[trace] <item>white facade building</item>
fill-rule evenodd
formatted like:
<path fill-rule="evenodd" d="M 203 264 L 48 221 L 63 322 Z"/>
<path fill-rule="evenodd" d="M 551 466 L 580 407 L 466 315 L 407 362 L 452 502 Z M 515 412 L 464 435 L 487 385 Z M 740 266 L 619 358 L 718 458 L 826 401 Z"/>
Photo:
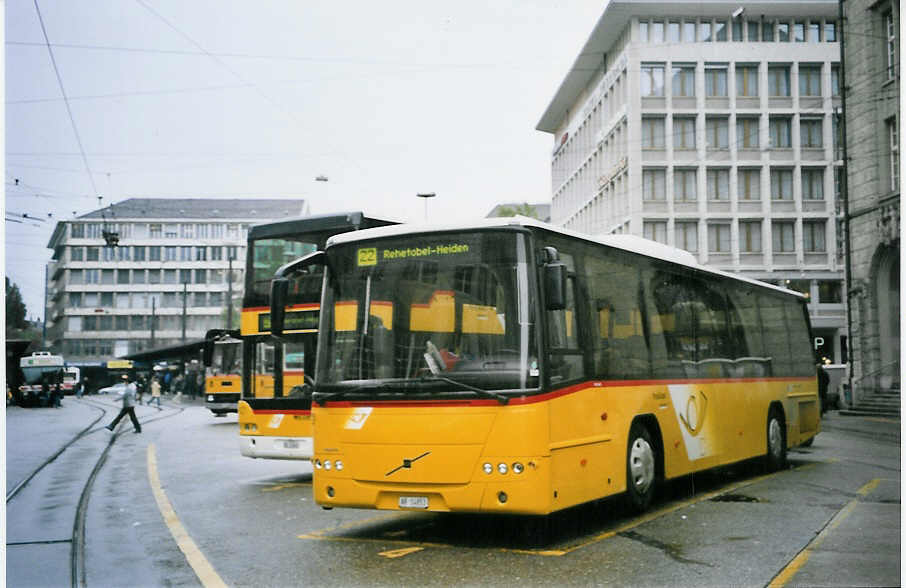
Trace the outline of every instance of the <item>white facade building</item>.
<path fill-rule="evenodd" d="M 47 270 L 47 343 L 70 361 L 117 357 L 203 338 L 207 329 L 225 327 L 230 291 L 235 299 L 232 308 L 238 309 L 243 289 L 247 233 L 249 225 L 308 214 L 308 203 L 302 200 L 176 199 L 129 199 L 71 220 L 58 222 L 48 245 L 55 252 Z M 118 246 L 106 245 L 103 232 L 118 233 Z M 232 323 L 238 328 L 238 317 Z"/>
<path fill-rule="evenodd" d="M 843 260 L 837 244 L 836 177 L 841 164 L 835 139 L 840 98 L 837 3 L 824 0 L 795 2 L 763 1 L 755 3 L 610 1 L 536 128 L 553 134 L 551 223 L 592 234 L 631 233 L 690 251 L 703 263 L 809 293 L 813 331 L 826 342 L 818 351 L 833 361 L 839 361 L 846 345 L 842 282 Z"/>

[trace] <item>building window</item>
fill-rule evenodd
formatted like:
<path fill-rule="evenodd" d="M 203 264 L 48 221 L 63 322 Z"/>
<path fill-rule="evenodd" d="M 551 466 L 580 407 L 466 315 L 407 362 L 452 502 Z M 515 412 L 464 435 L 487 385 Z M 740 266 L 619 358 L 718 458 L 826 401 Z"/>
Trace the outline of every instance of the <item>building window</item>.
<path fill-rule="evenodd" d="M 672 93 L 674 97 L 691 97 L 695 96 L 695 70 L 694 66 L 684 65 L 672 67 Z"/>
<path fill-rule="evenodd" d="M 227 246 L 227 256 L 228 260 L 236 260 L 239 258 L 237 257 L 238 247 L 236 246 Z"/>
<path fill-rule="evenodd" d="M 173 269 L 165 269 L 164 272 L 164 284 L 176 284 L 178 275 L 177 270 Z"/>
<path fill-rule="evenodd" d="M 729 200 L 729 169 L 723 168 L 709 168 L 707 171 L 707 188 L 709 200 Z"/>
<path fill-rule="evenodd" d="M 169 224 L 169 223 L 164 226 L 164 237 L 169 239 L 173 239 L 177 238 L 178 234 L 178 224 Z"/>
<path fill-rule="evenodd" d="M 732 24 L 732 40 L 735 42 L 743 42 L 743 22 L 739 19 L 735 19 Z"/>
<path fill-rule="evenodd" d="M 149 246 L 149 261 L 161 261 L 161 246 Z"/>
<path fill-rule="evenodd" d="M 655 21 L 651 23 L 651 40 L 655 43 L 663 43 L 664 39 L 664 23 L 660 21 Z"/>
<path fill-rule="evenodd" d="M 842 281 L 838 280 L 818 280 L 818 303 L 833 303 L 835 304 L 842 303 L 843 299 L 842 292 Z"/>
<path fill-rule="evenodd" d="M 795 226 L 793 221 L 776 221 L 772 223 L 772 244 L 774 253 L 790 253 L 795 252 L 794 230 Z"/>
<path fill-rule="evenodd" d="M 207 258 L 206 253 L 206 247 L 202 246 L 195 246 L 195 261 L 206 261 Z"/>
<path fill-rule="evenodd" d="M 99 269 L 85 269 L 84 272 L 84 284 L 101 284 L 101 273 Z"/>
<path fill-rule="evenodd" d="M 211 246 L 210 249 L 211 261 L 218 261 L 222 260 L 222 246 Z"/>
<path fill-rule="evenodd" d="M 762 27 L 762 41 L 767 42 L 773 42 L 775 37 L 774 38 L 774 33 L 775 23 L 771 22 L 765 22 Z"/>
<path fill-rule="evenodd" d="M 800 65 L 799 70 L 799 90 L 800 96 L 821 96 L 821 66 L 810 66 Z"/>
<path fill-rule="evenodd" d="M 760 122 L 757 117 L 737 117 L 736 126 L 736 134 L 737 132 L 736 143 L 738 148 L 747 149 L 759 149 L 759 126 Z"/>
<path fill-rule="evenodd" d="M 698 225 L 697 221 L 677 221 L 675 224 L 675 246 L 691 253 L 698 253 Z"/>
<path fill-rule="evenodd" d="M 224 234 L 224 225 L 221 223 L 216 223 L 211 226 L 211 230 L 210 234 L 211 238 L 216 239 L 222 239 Z"/>
<path fill-rule="evenodd" d="M 808 38 L 809 42 L 813 43 L 817 43 L 821 41 L 821 23 L 816 21 L 810 21 L 808 27 Z"/>
<path fill-rule="evenodd" d="M 70 307 L 77 308 L 81 306 L 82 302 L 82 293 L 78 292 L 70 292 L 68 296 L 68 304 Z"/>
<path fill-rule="evenodd" d="M 84 253 L 84 247 L 70 247 L 70 261 L 83 261 Z"/>
<path fill-rule="evenodd" d="M 180 261 L 192 261 L 193 257 L 192 246 L 181 246 L 180 249 Z"/>
<path fill-rule="evenodd" d="M 888 11 L 884 16 L 884 24 L 886 35 L 886 59 L 887 79 L 892 80 L 896 78 L 897 74 L 896 52 L 897 48 L 896 28 L 892 11 Z"/>
<path fill-rule="evenodd" d="M 141 270 L 135 269 L 137 270 L 132 270 L 132 284 L 145 284 L 145 270 Z"/>
<path fill-rule="evenodd" d="M 667 221 L 643 221 L 643 236 L 647 239 L 666 244 L 666 239 Z"/>
<path fill-rule="evenodd" d="M 185 284 L 192 283 L 192 270 L 188 269 L 180 269 L 180 283 Z"/>
<path fill-rule="evenodd" d="M 889 162 L 890 168 L 890 189 L 895 192 L 900 190 L 899 183 L 899 154 L 898 129 L 896 117 L 891 117 L 885 121 L 889 144 L 890 154 Z"/>
<path fill-rule="evenodd" d="M 180 224 L 179 229 L 180 234 L 180 238 L 185 238 L 190 239 L 195 238 L 195 224 Z"/>
<path fill-rule="evenodd" d="M 731 227 L 729 223 L 724 222 L 720 223 L 708 223 L 708 249 L 710 253 L 730 253 L 730 241 Z"/>
<path fill-rule="evenodd" d="M 642 120 L 642 149 L 663 149 L 665 146 L 664 142 L 665 128 L 665 119 L 662 117 L 644 117 Z"/>
<path fill-rule="evenodd" d="M 688 43 L 692 43 L 696 42 L 696 23 L 693 21 L 683 21 L 683 41 Z"/>
<path fill-rule="evenodd" d="M 699 41 L 704 42 L 710 42 L 712 39 L 712 25 L 710 21 L 706 22 L 701 22 L 699 26 Z"/>
<path fill-rule="evenodd" d="M 696 121 L 694 117 L 674 117 L 673 122 L 673 145 L 675 149 L 686 149 L 691 150 L 696 148 L 695 131 Z"/>
<path fill-rule="evenodd" d="M 759 41 L 759 21 L 749 20 L 751 21 L 746 21 L 747 35 L 747 40 L 751 42 L 755 42 Z"/>
<path fill-rule="evenodd" d="M 103 269 L 101 273 L 101 283 L 103 284 L 110 285 L 114 284 L 114 269 Z"/>
<path fill-rule="evenodd" d="M 129 293 L 116 293 L 116 308 L 121 309 L 127 309 L 131 308 L 130 303 L 130 297 Z"/>
<path fill-rule="evenodd" d="M 71 227 L 71 238 L 84 238 L 85 232 L 83 223 L 74 223 L 70 225 Z"/>
<path fill-rule="evenodd" d="M 158 239 L 162 238 L 162 225 L 159 223 L 151 223 L 149 226 L 149 234 L 151 239 Z"/>
<path fill-rule="evenodd" d="M 738 200 L 756 201 L 760 200 L 760 169 L 750 169 L 740 168 L 738 171 L 737 184 Z"/>
<path fill-rule="evenodd" d="M 204 284 L 208 282 L 206 278 L 207 274 L 207 270 L 203 269 L 195 269 L 194 274 L 195 284 Z"/>
<path fill-rule="evenodd" d="M 827 42 L 837 42 L 836 27 L 836 21 L 826 21 L 824 25 L 824 40 Z"/>
<path fill-rule="evenodd" d="M 679 43 L 681 39 L 680 36 L 680 23 L 677 21 L 670 21 L 667 26 L 667 41 L 670 43 Z"/>
<path fill-rule="evenodd" d="M 740 221 L 739 226 L 740 253 L 759 253 L 762 251 L 761 230 L 761 221 Z"/>
<path fill-rule="evenodd" d="M 697 169 L 674 169 L 674 200 L 678 202 L 691 202 L 697 200 Z"/>
<path fill-rule="evenodd" d="M 803 248 L 806 253 L 822 253 L 826 252 L 825 233 L 825 227 L 826 223 L 823 221 L 807 221 L 803 222 Z"/>
<path fill-rule="evenodd" d="M 641 85 L 641 96 L 646 97 L 659 97 L 664 96 L 664 66 L 659 64 L 643 64 L 641 67 L 641 75 L 640 79 Z"/>
<path fill-rule="evenodd" d="M 99 247 L 86 247 L 86 261 L 99 261 Z"/>
<path fill-rule="evenodd" d="M 166 246 L 164 249 L 165 257 L 165 261 L 177 261 L 177 247 L 173 246 Z"/>
<path fill-rule="evenodd" d="M 207 298 L 206 293 L 202 292 L 197 292 L 192 294 L 192 306 L 198 308 L 207 306 Z"/>
<path fill-rule="evenodd" d="M 117 272 L 117 284 L 126 285 L 130 283 L 130 270 L 126 269 L 118 269 Z"/>
<path fill-rule="evenodd" d="M 728 118 L 724 117 L 706 117 L 706 144 L 708 149 L 727 149 L 729 145 L 728 136 Z"/>
<path fill-rule="evenodd" d="M 791 169 L 785 168 L 772 168 L 770 173 L 771 189 L 771 196 L 772 200 L 792 200 L 792 177 L 793 173 Z"/>
<path fill-rule="evenodd" d="M 649 42 L 650 38 L 649 25 L 648 21 L 639 21 L 639 41 L 645 43 Z"/>
<path fill-rule="evenodd" d="M 737 96 L 758 96 L 758 65 L 736 65 L 736 88 Z"/>
<path fill-rule="evenodd" d="M 768 83 L 769 95 L 773 97 L 788 97 L 791 95 L 790 90 L 790 70 L 789 66 L 768 66 Z"/>
<path fill-rule="evenodd" d="M 791 118 L 784 116 L 782 117 L 771 117 L 769 122 L 770 138 L 771 148 L 791 148 Z"/>
<path fill-rule="evenodd" d="M 116 257 L 115 247 L 104 247 L 103 250 L 103 256 L 102 254 L 103 261 L 107 262 L 111 261 L 115 261 Z"/>
<path fill-rule="evenodd" d="M 802 188 L 802 197 L 806 200 L 824 200 L 824 195 L 823 189 L 824 183 L 824 168 L 803 168 L 801 172 Z"/>
<path fill-rule="evenodd" d="M 148 284 L 161 284 L 161 269 L 149 269 L 148 272 Z"/>
<path fill-rule="evenodd" d="M 102 307 L 109 308 L 113 308 L 113 292 L 101 292 L 100 295 L 100 306 Z"/>
<path fill-rule="evenodd" d="M 715 22 L 714 30 L 715 34 L 715 40 L 718 42 L 727 42 L 727 25 L 726 21 L 719 20 Z"/>
<path fill-rule="evenodd" d="M 840 97 L 840 70 L 839 66 L 833 65 L 831 68 L 831 92 L 833 97 Z"/>
<path fill-rule="evenodd" d="M 133 246 L 133 255 L 134 261 L 139 262 L 145 261 L 146 257 L 146 246 Z"/>
<path fill-rule="evenodd" d="M 208 239 L 210 232 L 210 225 L 205 223 L 196 224 L 196 239 Z"/>
<path fill-rule="evenodd" d="M 706 96 L 711 97 L 725 97 L 728 95 L 727 88 L 727 66 L 705 66 L 705 86 Z"/>
<path fill-rule="evenodd" d="M 644 200 L 665 200 L 665 169 L 643 169 L 643 196 Z"/>
<path fill-rule="evenodd" d="M 787 22 L 778 21 L 776 24 L 777 34 L 777 38 L 778 42 L 790 42 L 790 30 L 789 23 Z"/>
<path fill-rule="evenodd" d="M 806 118 L 800 120 L 800 146 L 804 148 L 819 148 L 823 147 L 823 140 L 822 119 L 814 119 Z"/>

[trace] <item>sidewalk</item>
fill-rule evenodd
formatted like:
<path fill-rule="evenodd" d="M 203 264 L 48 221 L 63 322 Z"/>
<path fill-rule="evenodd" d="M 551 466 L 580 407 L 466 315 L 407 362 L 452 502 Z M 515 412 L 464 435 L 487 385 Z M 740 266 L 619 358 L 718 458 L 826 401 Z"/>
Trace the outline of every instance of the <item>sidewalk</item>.
<path fill-rule="evenodd" d="M 899 443 L 901 436 L 901 422 L 899 418 L 881 417 L 847 416 L 841 414 L 837 410 L 826 412 L 822 417 L 821 430 L 826 431 L 839 431 L 863 435 Z"/>

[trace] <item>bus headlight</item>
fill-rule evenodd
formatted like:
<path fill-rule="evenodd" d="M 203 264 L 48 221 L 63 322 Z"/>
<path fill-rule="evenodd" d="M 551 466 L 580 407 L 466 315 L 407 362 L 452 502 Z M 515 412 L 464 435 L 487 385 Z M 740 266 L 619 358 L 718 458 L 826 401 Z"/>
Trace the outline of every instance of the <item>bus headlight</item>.
<path fill-rule="evenodd" d="M 331 462 L 330 460 L 326 460 L 323 462 L 323 466 L 325 470 L 331 470 L 332 466 Z"/>
<path fill-rule="evenodd" d="M 213 402 L 214 400 L 214 396 L 212 395 L 208 395 L 207 397 L 207 401 L 209 402 Z"/>
<path fill-rule="evenodd" d="M 505 474 L 508 472 L 508 468 L 507 464 L 503 463 L 499 463 L 497 467 L 499 473 L 501 474 Z"/>
<path fill-rule="evenodd" d="M 314 465 L 316 469 L 320 469 L 322 468 L 322 464 L 319 458 L 314 460 Z"/>
<path fill-rule="evenodd" d="M 483 469 L 484 473 L 489 475 L 493 473 L 493 468 L 492 464 L 488 463 L 484 463 L 483 465 Z"/>
<path fill-rule="evenodd" d="M 512 469 L 515 474 L 520 474 L 524 471 L 524 467 L 522 463 L 518 462 L 516 462 L 512 464 Z"/>
<path fill-rule="evenodd" d="M 337 460 L 335 463 L 335 467 L 337 471 L 342 471 L 344 467 L 344 465 L 342 461 L 341 460 Z"/>

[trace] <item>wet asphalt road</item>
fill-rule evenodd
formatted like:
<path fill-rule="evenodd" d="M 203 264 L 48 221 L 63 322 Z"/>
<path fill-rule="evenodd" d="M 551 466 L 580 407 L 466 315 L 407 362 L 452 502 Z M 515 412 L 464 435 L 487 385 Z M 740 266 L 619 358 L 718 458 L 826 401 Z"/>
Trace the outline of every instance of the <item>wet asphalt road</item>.
<path fill-rule="evenodd" d="M 527 518 L 319 509 L 311 499 L 309 463 L 253 460 L 239 456 L 235 415 L 216 419 L 199 404 L 164 401 L 165 409 L 137 407 L 144 433 L 134 436 L 127 418 L 92 486 L 85 515 L 85 586 L 215 585 L 218 580 L 230 586 L 375 585 L 475 585 L 764 586 L 775 580 L 793 585 L 888 585 L 900 583 L 900 423 L 830 415 L 813 446 L 790 452 L 791 469 L 767 476 L 755 465 L 742 465 L 669 484 L 650 513 L 638 518 L 624 511 L 614 499 L 556 514 L 544 525 Z M 65 399 L 63 409 L 7 409 L 7 490 L 108 408 L 108 413 L 77 445 L 62 454 L 7 504 L 7 584 L 11 586 L 59 586 L 69 584 L 73 509 L 94 461 L 113 435 L 102 428 L 118 410 L 112 398 L 93 396 L 86 400 Z M 161 495 L 174 510 L 167 520 L 162 512 Z M 183 532 L 174 537 L 174 522 Z"/>

